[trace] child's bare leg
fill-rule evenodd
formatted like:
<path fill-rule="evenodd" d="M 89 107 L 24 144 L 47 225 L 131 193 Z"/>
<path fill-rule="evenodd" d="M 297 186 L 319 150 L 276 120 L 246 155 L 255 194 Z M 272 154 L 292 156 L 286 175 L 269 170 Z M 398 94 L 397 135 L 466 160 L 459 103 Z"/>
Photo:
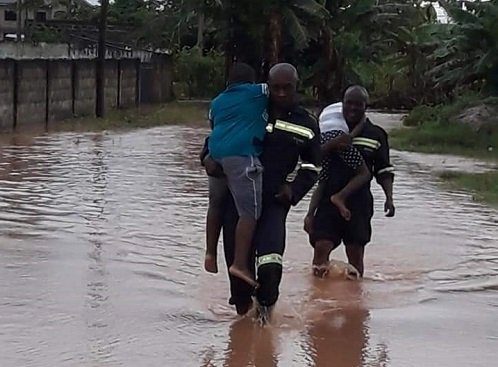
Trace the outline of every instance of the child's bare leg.
<path fill-rule="evenodd" d="M 247 267 L 249 254 L 251 249 L 253 236 L 257 223 L 255 219 L 248 217 L 240 217 L 236 229 L 236 244 L 233 264 L 229 269 L 230 274 L 243 280 L 252 286 L 257 287 L 258 285 L 251 272 Z"/>
<path fill-rule="evenodd" d="M 217 260 L 217 248 L 223 222 L 223 211 L 228 192 L 228 188 L 226 182 L 223 178 L 217 178 L 209 177 L 209 205 L 206 223 L 206 251 L 204 263 L 204 267 L 207 272 L 214 273 L 218 273 Z"/>
<path fill-rule="evenodd" d="M 221 232 L 222 224 L 222 211 L 216 207 L 210 206 L 208 210 L 206 225 L 206 250 L 204 263 L 204 267 L 207 272 L 214 273 L 218 273 L 217 260 L 217 249 L 219 237 Z"/>

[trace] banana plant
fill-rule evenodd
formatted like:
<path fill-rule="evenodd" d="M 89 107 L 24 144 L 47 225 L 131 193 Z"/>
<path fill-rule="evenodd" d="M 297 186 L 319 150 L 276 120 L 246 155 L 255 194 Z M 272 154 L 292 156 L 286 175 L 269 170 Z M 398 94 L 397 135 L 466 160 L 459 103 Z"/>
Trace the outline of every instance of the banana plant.
<path fill-rule="evenodd" d="M 445 37 L 431 58 L 436 65 L 429 74 L 438 85 L 457 89 L 471 85 L 482 87 L 496 94 L 498 89 L 498 0 L 488 1 L 443 1 L 439 2 L 448 14 L 450 21 L 445 30 Z"/>

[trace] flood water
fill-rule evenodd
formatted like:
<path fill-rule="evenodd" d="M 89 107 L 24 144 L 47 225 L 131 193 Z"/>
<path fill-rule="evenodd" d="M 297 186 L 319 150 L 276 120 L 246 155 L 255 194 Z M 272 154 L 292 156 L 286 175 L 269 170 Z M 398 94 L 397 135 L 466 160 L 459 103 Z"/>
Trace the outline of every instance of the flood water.
<path fill-rule="evenodd" d="M 392 152 L 397 171 L 395 190 L 397 218 L 383 218 L 381 191 L 375 186 L 376 208 L 373 242 L 367 247 L 366 278 L 359 283 L 337 279 L 315 280 L 310 273 L 311 249 L 301 228 L 307 200 L 292 210 L 288 222 L 288 241 L 281 297 L 272 326 L 262 329 L 249 318 L 238 319 L 227 303 L 228 291 L 224 265 L 218 275 L 206 275 L 201 268 L 204 243 L 204 221 L 207 204 L 207 181 L 196 158 L 206 130 L 183 127 L 163 127 L 125 132 L 95 133 L 59 133 L 35 137 L 20 137 L 4 142 L 0 151 L 0 362 L 1 367 L 96 366 L 257 367 L 320 366 L 326 367 L 397 366 L 495 366 L 498 350 L 498 211 L 473 202 L 467 193 L 442 191 L 430 167 L 434 159 L 407 153 Z M 344 259 L 343 247 L 333 253 L 336 259 Z"/>

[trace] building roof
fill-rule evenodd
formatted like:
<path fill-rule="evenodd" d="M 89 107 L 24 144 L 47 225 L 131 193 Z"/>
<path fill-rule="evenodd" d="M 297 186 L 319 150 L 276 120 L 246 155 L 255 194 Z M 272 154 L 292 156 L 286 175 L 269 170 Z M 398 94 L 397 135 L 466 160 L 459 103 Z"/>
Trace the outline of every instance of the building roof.
<path fill-rule="evenodd" d="M 97 6 L 99 5 L 99 1 L 97 0 L 77 0 L 77 2 L 79 2 L 81 4 L 93 7 L 93 6 Z M 16 4 L 17 2 L 17 0 L 0 0 L 0 5 L 9 5 Z M 45 2 L 50 4 L 50 0 L 46 0 Z"/>

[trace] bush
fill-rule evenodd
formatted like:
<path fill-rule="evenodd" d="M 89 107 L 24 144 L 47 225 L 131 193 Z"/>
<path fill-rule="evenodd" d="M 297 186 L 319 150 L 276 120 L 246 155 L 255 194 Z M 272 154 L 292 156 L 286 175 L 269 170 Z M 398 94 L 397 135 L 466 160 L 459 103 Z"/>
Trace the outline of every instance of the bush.
<path fill-rule="evenodd" d="M 497 97 L 490 97 L 486 98 L 476 93 L 467 93 L 457 97 L 453 103 L 447 104 L 442 104 L 433 106 L 425 105 L 416 106 L 404 120 L 404 125 L 409 126 L 420 126 L 429 122 L 435 124 L 444 124 L 451 123 L 453 119 L 465 110 L 479 104 L 496 104 Z"/>
<path fill-rule="evenodd" d="M 216 51 L 210 51 L 204 54 L 199 48 L 194 47 L 189 49 L 185 48 L 176 55 L 175 68 L 175 80 L 177 97 L 196 98 L 212 98 L 224 88 L 224 58 L 223 54 Z"/>
<path fill-rule="evenodd" d="M 64 37 L 57 31 L 49 28 L 43 25 L 41 25 L 32 32 L 31 39 L 34 44 L 45 42 L 46 43 L 60 43 L 64 41 Z"/>
<path fill-rule="evenodd" d="M 414 91 L 406 74 L 393 60 L 388 59 L 381 62 L 358 62 L 353 65 L 353 69 L 358 76 L 361 84 L 366 87 L 369 92 L 371 106 L 375 108 L 397 108 L 405 109 L 414 107 L 417 100 L 413 98 Z"/>
<path fill-rule="evenodd" d="M 441 117 L 441 106 L 437 106 L 433 107 L 425 105 L 421 105 L 414 108 L 410 113 L 410 114 L 405 117 L 404 122 L 404 126 L 420 126 L 428 122 L 432 123 L 435 122 L 439 122 Z"/>
<path fill-rule="evenodd" d="M 458 154 L 487 158 L 498 159 L 498 128 L 496 116 L 493 112 L 498 106 L 498 98 L 481 96 L 477 94 L 468 93 L 457 98 L 452 104 L 431 106 L 424 105 L 414 108 L 404 121 L 405 125 L 415 127 L 411 129 L 399 129 L 390 132 L 391 141 L 396 148 L 426 152 Z M 471 108 L 486 106 L 491 107 L 489 115 L 476 112 L 467 115 L 474 124 L 462 120 L 462 113 L 467 111 Z"/>
<path fill-rule="evenodd" d="M 473 131 L 470 127 L 458 124 L 436 123 L 429 121 L 423 125 L 410 129 L 403 128 L 390 131 L 390 141 L 393 148 L 397 149 L 430 153 L 437 153 L 462 155 L 487 159 L 498 159 L 498 133 L 481 133 Z"/>

